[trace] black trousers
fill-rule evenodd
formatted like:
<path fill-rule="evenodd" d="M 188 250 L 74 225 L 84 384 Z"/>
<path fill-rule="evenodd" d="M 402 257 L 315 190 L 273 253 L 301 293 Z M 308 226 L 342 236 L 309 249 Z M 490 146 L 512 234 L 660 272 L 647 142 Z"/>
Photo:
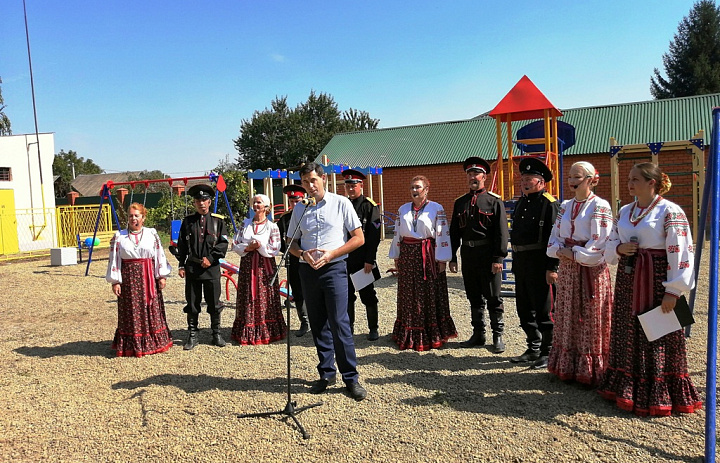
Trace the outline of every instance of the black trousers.
<path fill-rule="evenodd" d="M 548 355 L 552 342 L 553 322 L 551 316 L 555 295 L 555 285 L 548 285 L 546 281 L 546 269 L 544 264 L 546 260 L 545 248 L 544 249 L 513 253 L 513 261 L 512 265 L 516 283 L 516 305 L 521 327 L 526 333 L 528 348 L 536 350 L 540 349 L 542 355 Z"/>
<path fill-rule="evenodd" d="M 300 321 L 307 320 L 307 310 L 304 304 L 304 298 L 299 272 L 299 266 L 301 265 L 299 261 L 291 260 L 290 259 L 287 273 L 289 282 L 293 297 Z"/>
<path fill-rule="evenodd" d="M 186 273 L 185 284 L 185 294 L 187 304 L 183 311 L 188 314 L 199 314 L 201 311 L 201 305 L 203 294 L 207 305 L 207 312 L 210 314 L 221 314 L 224 305 L 220 302 L 221 288 L 220 278 L 214 279 L 197 279 L 188 277 Z"/>
<path fill-rule="evenodd" d="M 461 268 L 466 296 L 470 303 L 472 323 L 474 331 L 484 330 L 484 310 L 487 308 L 493 333 L 498 334 L 503 333 L 504 327 L 503 317 L 504 313 L 503 301 L 501 297 L 502 273 L 492 274 L 492 267 L 495 258 L 491 255 L 489 246 L 474 247 L 462 246 L 460 254 L 462 263 Z"/>

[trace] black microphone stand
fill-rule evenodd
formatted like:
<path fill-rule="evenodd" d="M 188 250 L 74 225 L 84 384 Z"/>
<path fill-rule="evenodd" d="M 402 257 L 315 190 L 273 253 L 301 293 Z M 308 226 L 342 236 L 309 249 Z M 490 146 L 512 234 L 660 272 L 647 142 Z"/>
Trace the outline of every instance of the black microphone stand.
<path fill-rule="evenodd" d="M 278 277 L 281 266 L 285 268 L 288 276 L 285 286 L 287 293 L 285 300 L 285 304 L 287 317 L 287 333 L 286 337 L 287 351 L 287 401 L 284 409 L 275 411 L 245 414 L 238 415 L 238 418 L 267 417 L 268 416 L 281 415 L 292 418 L 302 435 L 304 439 L 309 439 L 310 435 L 305 429 L 299 421 L 296 415 L 305 410 L 323 405 L 323 402 L 316 403 L 302 407 L 296 408 L 297 403 L 292 400 L 291 391 L 291 368 L 290 333 L 291 307 L 289 283 L 289 261 L 287 258 L 291 246 L 292 240 L 290 240 L 290 244 L 288 244 L 270 284 L 272 286 Z M 291 235 L 293 239 L 300 225 L 300 220 L 299 220 Z M 300 217 L 301 220 L 307 210 L 306 206 Z"/>

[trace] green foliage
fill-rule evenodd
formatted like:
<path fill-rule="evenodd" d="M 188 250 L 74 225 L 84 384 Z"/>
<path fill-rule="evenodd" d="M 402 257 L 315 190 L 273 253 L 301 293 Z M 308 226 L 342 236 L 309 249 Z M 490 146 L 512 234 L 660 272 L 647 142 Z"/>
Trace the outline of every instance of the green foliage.
<path fill-rule="evenodd" d="M 667 53 L 663 54 L 663 66 L 667 75 L 667 79 L 662 76 L 657 68 L 654 69 L 654 77 L 651 77 L 651 93 L 655 99 L 662 99 L 706 94 L 720 92 L 720 9 L 715 4 L 713 0 L 702 0 L 695 3 L 688 16 L 682 20 Z"/>
<path fill-rule="evenodd" d="M 0 136 L 8 135 L 12 135 L 11 123 L 8 117 L 4 112 L 6 105 L 4 105 L 4 100 L 2 94 L 2 90 L 0 87 Z M 2 84 L 2 80 L 0 77 L 0 84 Z"/>
<path fill-rule="evenodd" d="M 151 171 L 145 170 L 136 174 L 131 172 L 128 176 L 128 181 L 158 180 L 159 179 L 170 178 L 159 170 L 153 170 Z M 157 183 L 149 183 L 147 189 L 149 193 L 164 192 L 168 192 L 171 190 L 169 183 L 163 182 L 159 182 Z M 144 184 L 140 183 L 135 185 L 135 194 L 144 193 L 146 188 Z"/>
<path fill-rule="evenodd" d="M 74 165 L 75 175 L 87 175 L 105 173 L 102 169 L 90 159 L 86 159 L 79 157 L 75 151 L 69 150 L 66 154 L 62 149 L 59 153 L 55 154 L 52 167 L 53 175 L 59 175 L 60 177 L 54 184 L 56 197 L 64 197 L 67 193 L 71 191 L 71 183 L 73 180 L 73 167 Z"/>
<path fill-rule="evenodd" d="M 174 220 L 181 220 L 186 214 L 190 214 L 194 212 L 194 208 L 192 198 L 184 194 L 178 196 L 172 195 L 169 189 L 163 191 L 163 195 L 159 202 L 157 207 L 149 208 L 145 223 L 146 226 L 155 228 L 159 231 L 170 234 L 171 229 L 171 222 Z"/>
<path fill-rule="evenodd" d="M 371 118 L 367 112 L 350 109 L 341 113 L 332 96 L 324 93 L 317 94 L 312 90 L 306 102 L 301 103 L 294 109 L 288 108 L 287 97 L 277 97 L 271 103 L 270 109 L 266 108 L 262 111 L 255 111 L 251 119 L 241 121 L 240 137 L 234 140 L 239 156 L 237 162 L 238 167 L 242 169 L 296 169 L 299 165 L 314 160 L 335 134 L 341 132 L 372 129 L 377 128 L 379 120 Z"/>

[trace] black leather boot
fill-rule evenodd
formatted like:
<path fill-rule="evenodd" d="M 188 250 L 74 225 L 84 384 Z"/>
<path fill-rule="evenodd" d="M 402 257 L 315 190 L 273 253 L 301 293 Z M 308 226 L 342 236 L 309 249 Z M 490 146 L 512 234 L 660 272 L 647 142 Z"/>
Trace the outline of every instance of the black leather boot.
<path fill-rule="evenodd" d="M 348 302 L 347 311 L 348 313 L 351 332 L 351 334 L 354 334 L 355 309 L 355 303 L 353 302 Z"/>
<path fill-rule="evenodd" d="M 297 308 L 298 317 L 301 324 L 299 329 L 295 332 L 296 337 L 301 337 L 305 335 L 309 330 L 309 325 L 307 313 L 303 309 L 302 305 Z"/>
<path fill-rule="evenodd" d="M 219 331 L 221 323 L 221 316 L 220 312 L 215 314 L 211 314 L 212 343 L 214 345 L 218 347 L 223 347 L 226 345 L 226 341 L 222 338 Z"/>
<path fill-rule="evenodd" d="M 471 307 L 471 321 L 473 328 L 473 334 L 470 339 L 460 343 L 460 346 L 464 348 L 469 348 L 479 346 L 484 346 L 486 342 L 484 312 L 484 308 Z"/>
<path fill-rule="evenodd" d="M 189 336 L 187 341 L 183 347 L 184 350 L 191 350 L 195 348 L 198 343 L 197 339 L 198 329 L 198 314 L 187 314 Z"/>
<path fill-rule="evenodd" d="M 501 334 L 493 334 L 493 345 L 492 352 L 496 354 L 498 354 L 503 353 L 506 349 L 506 347 L 503 340 L 503 335 Z"/>
<path fill-rule="evenodd" d="M 375 341 L 379 339 L 378 324 L 378 319 L 379 317 L 377 304 L 366 306 L 366 310 L 369 332 L 367 339 L 370 341 Z"/>
<path fill-rule="evenodd" d="M 492 352 L 496 354 L 503 353 L 506 349 L 503 339 L 504 326 L 503 313 L 503 306 L 501 305 L 499 309 L 489 313 L 490 322 L 493 335 L 493 343 Z"/>

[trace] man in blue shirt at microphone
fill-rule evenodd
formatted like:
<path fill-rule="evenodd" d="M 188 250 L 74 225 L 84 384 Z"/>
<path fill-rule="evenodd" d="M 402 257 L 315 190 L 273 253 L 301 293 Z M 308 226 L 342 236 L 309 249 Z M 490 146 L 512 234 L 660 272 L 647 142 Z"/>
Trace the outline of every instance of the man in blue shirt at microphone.
<path fill-rule="evenodd" d="M 288 228 L 293 231 L 299 222 L 298 232 L 290 247 L 290 253 L 301 259 L 299 272 L 309 318 L 310 326 L 319 361 L 317 368 L 320 378 L 313 383 L 309 392 L 315 394 L 321 393 L 336 382 L 336 364 L 350 396 L 359 401 L 364 399 L 368 393 L 358 382 L 357 361 L 347 308 L 348 298 L 348 278 L 346 261 L 347 254 L 365 244 L 360 221 L 349 199 L 325 190 L 327 178 L 321 165 L 313 162 L 305 165 L 298 172 L 311 204 L 296 204 Z"/>

